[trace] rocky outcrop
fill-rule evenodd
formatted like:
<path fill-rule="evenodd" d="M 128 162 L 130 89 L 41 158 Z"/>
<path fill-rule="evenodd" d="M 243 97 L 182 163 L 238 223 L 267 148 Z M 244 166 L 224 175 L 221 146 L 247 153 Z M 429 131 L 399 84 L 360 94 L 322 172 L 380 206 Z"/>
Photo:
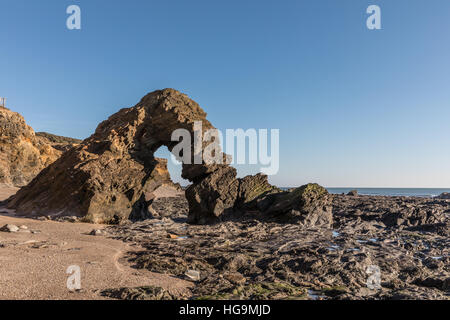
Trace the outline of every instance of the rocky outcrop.
<path fill-rule="evenodd" d="M 278 219 L 279 221 L 294 222 L 298 223 L 306 227 L 331 227 L 333 220 L 331 202 L 332 199 L 326 189 L 316 184 L 308 184 L 289 192 L 276 193 L 265 197 L 258 203 L 258 208 L 264 215 Z"/>
<path fill-rule="evenodd" d="M 102 223 L 116 223 L 130 218 L 144 218 L 147 214 L 147 207 L 152 199 L 145 196 L 163 184 L 171 181 L 166 167 L 167 161 L 155 158 L 153 153 L 164 144 L 171 150 L 176 143 L 171 140 L 171 134 L 175 129 L 184 128 L 193 133 L 194 121 L 202 121 L 204 131 L 213 126 L 206 120 L 206 113 L 193 101 L 186 96 L 174 90 L 168 89 L 153 92 L 147 95 L 134 107 L 121 110 L 99 125 L 93 135 L 65 153 L 54 163 L 45 169 L 29 184 L 20 190 L 8 203 L 8 207 L 16 210 L 18 214 L 27 215 L 74 216 L 83 217 L 84 221 Z M 210 166 L 184 165 L 182 175 L 193 181 L 199 175 L 205 175 L 221 166 L 216 165 Z"/>
<path fill-rule="evenodd" d="M 43 169 L 59 158 L 62 152 L 58 148 L 54 148 L 54 144 L 45 139 L 36 135 L 32 128 L 26 124 L 25 120 L 20 114 L 0 106 L 0 183 L 7 184 L 13 186 L 21 186 L 25 185 L 29 182 Z M 61 142 L 60 145 L 68 145 Z"/>
<path fill-rule="evenodd" d="M 152 200 L 153 191 L 170 180 L 165 162 L 154 157 L 154 152 L 164 144 L 171 152 L 179 141 L 172 141 L 172 133 L 177 129 L 186 129 L 195 142 L 195 136 L 199 134 L 196 124 L 201 123 L 201 134 L 214 127 L 206 118 L 206 114 L 197 103 L 172 88 L 149 93 L 134 107 L 121 110 L 99 125 L 93 135 L 68 151 L 58 160 L 39 174 L 30 184 L 23 188 L 9 201 L 8 206 L 20 214 L 35 215 L 62 215 L 83 217 L 84 221 L 100 223 L 120 222 L 127 219 L 141 219 L 151 216 L 148 207 Z M 257 204 L 264 203 L 269 204 L 262 210 L 266 216 L 283 216 L 286 220 L 290 216 L 312 225 L 328 225 L 332 222 L 328 213 L 327 192 L 318 186 L 308 186 L 289 192 L 284 192 L 270 185 L 264 175 L 249 176 L 242 179 L 236 178 L 236 170 L 228 164 L 229 157 L 220 150 L 215 150 L 217 158 L 225 160 L 220 163 L 193 162 L 194 156 L 198 150 L 192 144 L 190 161 L 183 158 L 182 177 L 192 182 L 185 192 L 189 207 L 189 222 L 194 223 L 206 223 L 221 220 L 233 213 L 242 213 L 257 208 Z M 203 150 L 211 142 L 202 140 Z"/>
<path fill-rule="evenodd" d="M 227 167 L 215 171 L 208 175 L 203 179 L 187 188 L 186 195 L 189 205 L 189 221 L 192 223 L 196 223 L 203 224 L 217 221 L 219 217 L 227 213 L 232 213 L 234 208 L 235 202 L 237 198 L 239 186 L 239 182 L 236 178 L 236 169 L 231 167 Z"/>
<path fill-rule="evenodd" d="M 443 193 L 436 197 L 437 199 L 441 199 L 450 200 L 450 193 L 446 192 Z"/>

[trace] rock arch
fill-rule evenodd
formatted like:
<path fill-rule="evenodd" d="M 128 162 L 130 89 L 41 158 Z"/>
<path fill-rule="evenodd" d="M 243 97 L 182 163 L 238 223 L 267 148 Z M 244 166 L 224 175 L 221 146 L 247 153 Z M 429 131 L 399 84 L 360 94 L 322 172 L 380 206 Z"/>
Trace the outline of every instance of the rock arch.
<path fill-rule="evenodd" d="M 32 181 L 9 200 L 8 207 L 16 210 L 17 214 L 30 215 L 72 215 L 83 217 L 86 222 L 105 223 L 119 222 L 130 218 L 130 216 L 145 217 L 149 199 L 148 195 L 159 186 L 170 181 L 166 160 L 154 158 L 154 152 L 164 144 L 171 151 L 178 142 L 172 142 L 171 137 L 173 130 L 184 128 L 194 135 L 194 122 L 202 121 L 202 132 L 214 128 L 206 118 L 206 114 L 197 103 L 178 91 L 171 89 L 165 89 L 146 94 L 136 106 L 120 110 L 98 126 L 94 134 L 85 140 L 79 145 L 64 153 L 61 158 L 45 169 Z M 217 219 L 228 212 L 233 212 L 249 206 L 256 206 L 256 201 L 264 197 L 262 204 L 265 210 L 272 208 L 276 197 L 267 196 L 276 194 L 282 195 L 281 191 L 270 185 L 264 175 L 249 176 L 242 179 L 236 179 L 236 170 L 227 164 L 187 164 L 183 163 L 182 177 L 193 183 L 186 191 L 186 196 L 189 203 L 189 221 L 193 223 L 206 223 Z M 292 204 L 288 209 L 292 211 Z"/>

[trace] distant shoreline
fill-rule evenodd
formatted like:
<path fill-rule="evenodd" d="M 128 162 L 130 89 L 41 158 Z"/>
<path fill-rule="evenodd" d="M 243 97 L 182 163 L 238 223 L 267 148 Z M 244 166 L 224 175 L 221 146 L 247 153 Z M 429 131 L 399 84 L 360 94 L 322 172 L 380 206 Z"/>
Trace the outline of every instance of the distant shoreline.
<path fill-rule="evenodd" d="M 436 197 L 446 192 L 450 193 L 450 188 L 369 188 L 347 187 L 326 187 L 327 191 L 333 194 L 346 194 L 353 190 L 357 190 L 359 195 L 376 196 L 395 196 L 418 197 L 431 198 Z M 285 190 L 292 189 L 287 187 L 281 187 L 281 189 Z"/>

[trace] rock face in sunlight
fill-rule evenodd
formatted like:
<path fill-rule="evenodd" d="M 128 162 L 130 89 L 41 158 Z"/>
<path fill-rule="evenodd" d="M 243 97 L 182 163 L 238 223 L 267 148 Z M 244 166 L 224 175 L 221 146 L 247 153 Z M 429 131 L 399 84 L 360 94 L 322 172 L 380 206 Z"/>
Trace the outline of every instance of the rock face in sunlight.
<path fill-rule="evenodd" d="M 167 160 L 154 158 L 154 152 L 164 144 L 170 150 L 177 144 L 171 140 L 171 134 L 175 129 L 184 128 L 192 132 L 194 121 L 203 121 L 203 131 L 213 127 L 206 119 L 206 113 L 193 101 L 183 94 L 170 89 L 149 93 L 134 107 L 121 110 L 99 125 L 93 135 L 62 155 L 55 163 L 45 169 L 30 183 L 19 191 L 8 203 L 8 207 L 16 210 L 19 215 L 36 216 L 43 215 L 78 216 L 89 222 L 106 223 L 117 223 L 130 218 L 145 218 L 148 205 L 151 200 L 146 196 L 162 185 L 170 183 L 170 178 L 167 168 Z M 206 175 L 215 170 L 216 166 L 206 167 L 191 165 L 183 165 L 183 176 L 193 180 L 200 175 Z"/>
<path fill-rule="evenodd" d="M 333 221 L 331 203 L 331 198 L 326 189 L 316 184 L 308 184 L 288 192 L 283 192 L 266 196 L 257 204 L 258 208 L 269 218 L 274 218 L 280 221 L 296 222 L 307 227 L 331 227 Z"/>
<path fill-rule="evenodd" d="M 13 112 L 6 108 L 0 106 L 0 183 L 7 184 L 13 186 L 21 186 L 25 185 L 29 182 L 43 169 L 59 158 L 62 153 L 61 148 L 70 148 L 76 141 L 75 139 L 71 142 L 64 140 L 69 138 L 60 137 L 60 141 L 56 143 L 49 140 L 45 137 L 35 134 L 34 130 L 26 124 L 25 120 L 19 113 Z"/>
<path fill-rule="evenodd" d="M 127 219 L 140 219 L 152 216 L 147 210 L 152 201 L 151 193 L 162 185 L 171 182 L 167 169 L 167 162 L 154 158 L 154 152 L 164 145 L 172 152 L 178 141 L 172 141 L 172 132 L 177 129 L 186 129 L 194 138 L 196 126 L 200 121 L 202 134 L 214 128 L 199 105 L 185 95 L 173 89 L 164 89 L 147 94 L 136 106 L 121 110 L 99 125 L 93 135 L 75 147 L 64 153 L 62 157 L 45 169 L 29 184 L 20 190 L 8 203 L 9 208 L 16 209 L 18 214 L 31 215 L 66 215 L 83 217 L 84 221 L 100 223 L 119 223 Z M 309 210 L 302 210 L 306 206 L 312 209 L 311 198 L 305 201 L 304 193 L 295 193 L 283 192 L 267 183 L 267 176 L 258 174 L 240 179 L 236 178 L 236 170 L 225 161 L 221 164 L 200 162 L 194 165 L 194 146 L 191 145 L 191 163 L 183 163 L 182 177 L 192 182 L 185 192 L 189 207 L 189 222 L 202 224 L 222 220 L 233 214 L 243 215 L 249 210 L 258 210 L 257 205 L 263 202 L 269 203 L 267 215 L 263 213 L 262 217 L 287 216 L 295 211 L 294 217 L 309 215 Z M 280 193 L 280 210 L 275 210 L 277 198 L 266 198 L 275 193 Z M 320 209 L 327 206 L 325 196 L 320 198 Z M 217 156 L 221 159 L 229 159 L 221 150 Z M 283 196 L 287 194 L 293 195 L 288 199 Z M 203 148 L 210 143 L 203 141 Z"/>

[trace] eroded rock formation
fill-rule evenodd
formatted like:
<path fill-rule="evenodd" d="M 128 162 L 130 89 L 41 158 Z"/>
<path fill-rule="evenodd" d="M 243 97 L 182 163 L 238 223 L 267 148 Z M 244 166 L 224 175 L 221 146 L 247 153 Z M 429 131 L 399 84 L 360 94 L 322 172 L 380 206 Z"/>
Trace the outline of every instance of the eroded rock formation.
<path fill-rule="evenodd" d="M 197 103 L 172 88 L 149 93 L 134 107 L 121 110 L 99 125 L 94 134 L 79 145 L 64 153 L 62 157 L 39 174 L 30 184 L 23 188 L 9 201 L 8 206 L 17 210 L 18 214 L 37 215 L 72 215 L 83 217 L 85 221 L 101 223 L 120 222 L 129 218 L 139 219 L 147 217 L 152 191 L 170 180 L 164 161 L 154 158 L 154 152 L 164 144 L 171 152 L 179 141 L 172 141 L 172 132 L 177 129 L 185 129 L 194 137 L 196 128 L 194 123 L 201 122 L 202 133 L 214 128 L 206 118 L 206 114 Z M 262 175 L 250 176 L 240 179 L 236 178 L 236 170 L 225 162 L 220 164 L 208 164 L 204 162 L 197 164 L 183 162 L 182 177 L 191 181 L 192 185 L 186 191 L 186 197 L 189 204 L 189 221 L 193 223 L 206 223 L 220 220 L 232 213 L 244 213 L 250 210 L 261 210 L 262 216 L 273 217 L 281 216 L 285 218 L 290 215 L 310 225 L 330 225 L 332 215 L 324 214 L 329 208 L 328 192 L 319 186 L 307 186 L 297 189 L 293 192 L 283 192 L 267 183 L 267 176 Z M 220 151 L 219 158 L 229 159 Z M 192 145 L 191 155 L 193 159 L 195 152 Z M 202 141 L 203 147 L 210 143 Z M 257 208 L 263 204 L 264 208 Z"/>
<path fill-rule="evenodd" d="M 60 157 L 61 153 L 61 148 L 67 148 L 70 143 L 62 140 L 56 144 L 44 137 L 36 135 L 33 129 L 27 125 L 24 119 L 20 114 L 0 106 L 0 182 L 12 186 L 21 186 L 25 185 L 29 182 L 43 169 Z M 68 138 L 59 137 L 63 140 Z M 57 144 L 59 148 L 54 148 Z"/>
<path fill-rule="evenodd" d="M 83 140 L 68 137 L 60 136 L 45 132 L 36 132 L 35 134 L 37 139 L 40 140 L 43 144 L 47 144 L 60 151 L 64 152 L 70 149 L 74 146 L 79 144 Z"/>

